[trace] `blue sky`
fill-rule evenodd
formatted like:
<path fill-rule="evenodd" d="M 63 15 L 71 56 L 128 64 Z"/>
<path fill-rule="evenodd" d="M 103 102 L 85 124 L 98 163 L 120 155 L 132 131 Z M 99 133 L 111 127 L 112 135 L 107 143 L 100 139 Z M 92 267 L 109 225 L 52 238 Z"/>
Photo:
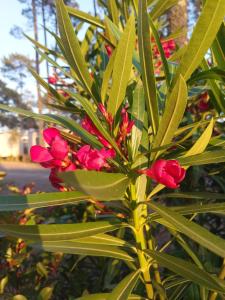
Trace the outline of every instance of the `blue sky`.
<path fill-rule="evenodd" d="M 13 52 L 17 52 L 26 55 L 33 55 L 33 50 L 31 44 L 25 39 L 19 40 L 10 35 L 10 29 L 15 25 L 22 27 L 25 32 L 27 32 L 27 25 L 26 18 L 21 15 L 22 5 L 18 0 L 9 0 L 7 1 L 2 1 L 4 4 L 1 5 L 0 16 L 0 60 L 4 56 L 9 54 Z M 93 12 L 93 5 L 92 0 L 77 0 L 80 10 L 87 12 Z M 32 36 L 32 31 L 27 34 Z"/>
<path fill-rule="evenodd" d="M 31 58 L 34 58 L 35 53 L 32 44 L 25 38 L 17 39 L 10 34 L 10 29 L 15 25 L 16 25 L 22 28 L 24 32 L 33 38 L 33 28 L 30 28 L 30 32 L 27 22 L 27 19 L 21 15 L 21 13 L 23 6 L 18 0 L 9 0 L 7 1 L 0 1 L 4 3 L 1 7 L 0 12 L 0 66 L 1 64 L 1 59 L 5 56 L 7 56 L 11 53 L 17 53 L 22 54 Z M 77 0 L 80 10 L 93 13 L 93 0 Z M 27 81 L 26 88 L 34 94 L 35 94 L 35 82 L 31 76 Z M 13 88 L 15 87 L 14 83 L 9 81 L 5 78 L 2 78 L 2 75 L 0 73 L 0 78 L 7 82 L 9 86 Z M 42 34 L 40 34 L 40 39 L 42 38 Z"/>

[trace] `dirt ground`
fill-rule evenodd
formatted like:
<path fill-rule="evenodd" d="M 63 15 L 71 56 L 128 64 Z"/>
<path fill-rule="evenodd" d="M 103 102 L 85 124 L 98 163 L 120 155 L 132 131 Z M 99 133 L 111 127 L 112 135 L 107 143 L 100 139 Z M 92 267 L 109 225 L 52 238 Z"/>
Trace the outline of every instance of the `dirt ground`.
<path fill-rule="evenodd" d="M 7 174 L 5 178 L 0 182 L 2 189 L 1 195 L 3 193 L 7 193 L 7 185 L 15 184 L 17 186 L 21 188 L 26 184 L 32 183 L 33 182 L 35 183 L 35 187 L 32 192 L 43 191 L 56 191 L 51 185 L 48 180 L 49 172 L 51 170 L 45 169 L 36 164 L 24 162 L 7 162 L 1 161 L 0 164 L 0 172 L 4 170 Z"/>

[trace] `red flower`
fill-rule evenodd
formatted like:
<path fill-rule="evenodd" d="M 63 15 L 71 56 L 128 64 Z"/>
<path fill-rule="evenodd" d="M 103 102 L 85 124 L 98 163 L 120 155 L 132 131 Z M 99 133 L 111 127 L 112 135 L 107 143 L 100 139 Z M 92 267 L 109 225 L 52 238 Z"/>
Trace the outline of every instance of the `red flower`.
<path fill-rule="evenodd" d="M 109 57 L 112 55 L 112 49 L 110 45 L 105 45 L 105 48 L 107 53 Z"/>
<path fill-rule="evenodd" d="M 119 132 L 119 137 L 117 141 L 118 145 L 119 144 L 126 139 L 127 135 L 131 133 L 132 128 L 134 124 L 134 121 L 130 120 L 127 112 L 126 108 L 123 108 L 121 112 L 122 122 L 120 123 Z"/>
<path fill-rule="evenodd" d="M 55 76 L 49 76 L 48 79 L 48 83 L 52 84 L 56 84 L 58 80 L 59 79 Z"/>
<path fill-rule="evenodd" d="M 68 156 L 70 148 L 67 142 L 62 138 L 58 129 L 54 128 L 48 128 L 43 131 L 43 137 L 50 147 L 45 148 L 39 145 L 32 146 L 30 150 L 31 161 L 39 163 L 46 168 L 51 168 L 49 179 L 52 185 L 61 191 L 65 191 L 67 189 L 61 185 L 62 180 L 57 177 L 57 173 L 60 172 L 71 171 L 76 169 L 76 165 L 72 163 Z"/>
<path fill-rule="evenodd" d="M 46 148 L 39 145 L 32 146 L 30 150 L 30 154 L 32 162 L 40 163 L 43 167 L 47 168 L 51 168 L 55 166 L 65 166 L 67 163 L 67 158 L 69 150 L 69 146 L 65 140 L 61 138 L 60 133 L 56 128 L 48 128 L 43 131 L 43 135 L 45 140 L 50 146 L 51 147 Z"/>
<path fill-rule="evenodd" d="M 107 112 L 106 108 L 105 107 L 101 102 L 98 106 L 99 111 L 100 111 L 105 118 L 110 127 L 111 130 L 112 128 L 113 122 L 113 118 L 111 114 Z"/>
<path fill-rule="evenodd" d="M 151 168 L 144 170 L 138 172 L 144 174 L 145 174 L 156 181 L 164 185 L 169 188 L 175 189 L 179 187 L 179 183 L 184 179 L 186 173 L 185 169 L 181 167 L 181 166 L 177 160 L 167 160 L 161 159 L 159 160 L 158 160 L 152 164 Z"/>
<path fill-rule="evenodd" d="M 90 145 L 85 145 L 78 150 L 77 155 L 78 160 L 82 167 L 89 170 L 94 170 L 99 171 L 104 167 L 109 167 L 107 160 L 109 158 L 114 158 L 115 156 L 115 151 L 112 149 L 104 149 L 104 148 L 100 150 L 94 149 L 92 149 Z"/>
<path fill-rule="evenodd" d="M 96 136 L 100 142 L 101 142 L 104 147 L 108 148 L 112 148 L 111 144 L 105 139 L 95 126 L 89 117 L 86 116 L 82 121 L 82 127 L 90 133 Z"/>

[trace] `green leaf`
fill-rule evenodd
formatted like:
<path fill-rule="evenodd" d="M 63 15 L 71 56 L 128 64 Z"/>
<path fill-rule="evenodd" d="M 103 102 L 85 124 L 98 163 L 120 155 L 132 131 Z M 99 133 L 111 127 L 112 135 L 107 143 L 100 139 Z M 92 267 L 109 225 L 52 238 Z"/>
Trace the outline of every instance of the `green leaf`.
<path fill-rule="evenodd" d="M 189 205 L 185 206 L 171 207 L 173 210 L 183 215 L 199 213 L 209 213 L 220 212 L 224 212 L 225 210 L 225 203 L 213 203 L 211 204 L 204 204 Z M 225 195 L 224 198 L 225 200 Z"/>
<path fill-rule="evenodd" d="M 120 150 L 117 144 L 104 127 L 99 119 L 96 114 L 96 112 L 93 108 L 93 106 L 90 101 L 89 101 L 85 98 L 68 90 L 67 92 L 75 99 L 80 102 L 87 114 L 96 127 L 107 141 L 110 143 L 117 152 L 118 153 L 123 157 L 123 155 Z"/>
<path fill-rule="evenodd" d="M 8 276 L 9 275 L 5 276 L 2 278 L 1 277 L 0 284 L 0 293 L 1 295 L 5 293 L 4 292 L 5 288 L 8 283 L 8 278 L 9 280 Z"/>
<path fill-rule="evenodd" d="M 74 240 L 77 242 L 84 243 L 98 244 L 116 246 L 121 246 L 134 249 L 134 247 L 126 241 L 114 236 L 107 234 L 98 234 L 98 235 L 86 237 L 84 238 Z"/>
<path fill-rule="evenodd" d="M 152 19 L 154 20 L 161 16 L 162 14 L 166 13 L 167 10 L 173 6 L 179 1 L 177 0 L 158 0 L 156 3 L 156 4 L 153 8 L 150 14 Z"/>
<path fill-rule="evenodd" d="M 175 87 L 173 89 L 166 103 L 166 106 L 163 114 L 157 134 L 153 142 L 153 148 L 161 147 L 171 142 L 175 132 L 177 129 L 183 117 L 187 102 L 187 89 L 186 84 L 182 76 L 181 76 Z M 152 158 L 158 157 L 162 151 L 152 152 Z"/>
<path fill-rule="evenodd" d="M 0 224 L 0 232 L 6 234 L 4 235 L 15 237 L 32 240 L 51 241 L 65 241 L 94 235 L 111 231 L 123 227 L 122 223 L 116 222 L 102 221 L 97 222 L 91 222 L 76 224 L 61 224 L 39 225 L 24 225 L 4 224 Z"/>
<path fill-rule="evenodd" d="M 117 6 L 116 0 L 109 0 L 107 1 L 108 3 L 108 9 L 112 18 L 113 23 L 117 25 L 118 27 L 119 21 L 119 12 Z"/>
<path fill-rule="evenodd" d="M 197 81 L 201 80 L 212 79 L 221 81 L 225 81 L 225 71 L 221 69 L 217 68 L 211 68 L 211 69 L 192 75 L 190 79 L 188 80 L 188 84 L 192 84 L 196 82 Z"/>
<path fill-rule="evenodd" d="M 33 76 L 37 81 L 39 83 L 44 87 L 46 91 L 50 93 L 53 97 L 59 101 L 60 104 L 65 103 L 66 99 L 61 95 L 45 81 L 38 75 L 34 69 L 30 68 L 29 69 L 29 70 Z"/>
<path fill-rule="evenodd" d="M 123 198 L 124 194 L 129 183 L 129 178 L 125 174 L 115 173 L 109 173 L 93 171 L 77 170 L 73 172 L 63 172 L 59 173 L 59 176 L 64 182 L 80 191 L 93 197 L 99 200 L 109 201 L 112 200 L 118 200 Z"/>
<path fill-rule="evenodd" d="M 114 50 L 110 58 L 104 73 L 103 76 L 102 84 L 101 89 L 101 98 L 103 103 L 105 102 L 107 94 L 107 91 L 109 87 L 109 83 L 113 70 L 116 53 L 116 50 Z"/>
<path fill-rule="evenodd" d="M 159 264 L 172 271 L 187 279 L 192 281 L 210 290 L 221 292 L 225 293 L 225 286 L 223 282 L 215 277 L 207 273 L 206 271 L 199 268 L 194 264 L 173 256 L 163 253 L 156 252 L 151 250 L 146 250 L 145 252 L 149 254 L 149 256 L 155 259 Z"/>
<path fill-rule="evenodd" d="M 211 233 L 203 227 L 193 222 L 188 221 L 186 218 L 174 211 L 157 203 L 149 202 L 149 206 L 160 215 L 163 219 L 167 221 L 172 225 L 179 231 L 183 233 L 196 242 L 214 253 L 222 257 L 225 257 L 225 241 L 219 237 Z"/>
<path fill-rule="evenodd" d="M 21 115 L 30 117 L 38 120 L 42 120 L 46 122 L 51 124 L 55 124 L 59 125 L 76 133 L 81 137 L 83 141 L 87 143 L 92 145 L 97 148 L 102 148 L 102 144 L 99 142 L 97 140 L 94 136 L 89 133 L 73 120 L 63 116 L 48 114 L 39 114 L 15 107 L 10 107 L 6 105 L 0 104 L 0 109 L 8 111 L 17 113 Z"/>
<path fill-rule="evenodd" d="M 158 129 L 159 121 L 158 109 L 158 105 L 156 91 L 156 83 L 154 71 L 152 52 L 151 45 L 151 40 L 149 23 L 149 19 L 147 11 L 147 4 L 146 0 L 139 0 L 139 7 L 138 12 L 139 10 L 138 27 L 138 37 L 139 51 L 141 67 L 141 71 L 143 83 L 145 94 L 146 105 L 148 116 L 149 121 L 152 127 L 153 134 L 155 135 Z"/>
<path fill-rule="evenodd" d="M 194 29 L 192 36 L 185 52 L 181 60 L 180 65 L 177 71 L 175 82 L 179 75 L 183 76 L 185 80 L 188 80 L 194 71 L 201 63 L 204 56 L 214 40 L 224 18 L 225 4 L 225 0 L 219 0 L 215 1 L 207 0 L 203 8 L 203 10 Z"/>
<path fill-rule="evenodd" d="M 203 213 L 217 213 L 224 212 L 225 210 L 225 203 L 221 203 L 203 204 L 202 203 L 193 205 L 179 206 L 171 207 L 169 208 L 177 212 L 182 215 L 196 214 Z M 156 213 L 150 215 L 150 217 L 152 221 L 157 220 L 161 217 Z M 225 198 L 224 196 L 223 199 Z M 160 220 L 159 223 L 161 222 Z"/>
<path fill-rule="evenodd" d="M 112 77 L 112 86 L 109 97 L 108 106 L 108 110 L 114 117 L 124 100 L 128 83 L 130 77 L 132 65 L 132 57 L 134 48 L 135 38 L 135 21 L 134 16 L 131 16 L 121 37 L 117 46 Z"/>
<path fill-rule="evenodd" d="M 168 91 L 169 90 L 170 84 L 170 72 L 169 67 L 165 54 L 162 44 L 160 40 L 160 38 L 156 28 L 151 18 L 149 16 L 149 22 L 152 32 L 153 35 L 158 49 L 160 53 L 161 58 L 163 65 L 165 77 L 166 82 L 167 86 Z"/>
<path fill-rule="evenodd" d="M 81 11 L 69 6 L 66 6 L 66 8 L 68 12 L 70 15 L 75 17 L 83 21 L 100 28 L 103 29 L 105 29 L 105 27 L 104 25 L 99 18 L 91 16 L 91 15 L 82 11 Z"/>
<path fill-rule="evenodd" d="M 44 287 L 41 291 L 38 296 L 38 300 L 50 300 L 52 297 L 53 291 L 53 287 Z"/>
<path fill-rule="evenodd" d="M 57 0 L 56 3 L 57 19 L 58 21 L 61 38 L 65 52 L 65 57 L 71 67 L 76 73 L 79 79 L 82 83 L 87 92 L 98 102 L 100 101 L 100 97 L 97 91 L 97 89 L 90 75 L 80 47 L 80 43 L 75 34 L 73 26 L 70 20 L 70 18 L 65 5 L 64 4 L 63 0 Z"/>
<path fill-rule="evenodd" d="M 201 192 L 176 192 L 174 193 L 170 193 L 162 194 L 152 197 L 155 198 L 167 198 L 190 199 L 217 199 L 217 200 L 221 199 L 225 199 L 225 195 L 221 193 L 202 192 Z"/>
<path fill-rule="evenodd" d="M 50 252 L 60 252 L 70 254 L 84 255 L 97 256 L 110 257 L 124 260 L 133 261 L 135 260 L 125 251 L 120 248 L 120 247 L 104 245 L 100 244 L 100 245 L 89 243 L 81 243 L 74 241 L 68 241 L 60 242 L 54 241 L 56 242 L 43 242 L 40 244 L 31 244 L 31 246 Z"/>
<path fill-rule="evenodd" d="M 135 158 L 138 153 L 138 151 L 141 141 L 143 128 L 144 126 L 145 103 L 144 92 L 142 84 L 139 82 L 136 87 L 134 91 L 133 98 L 132 109 L 131 114 L 135 123 L 135 124 L 132 129 L 131 139 L 132 151 L 132 155 L 133 159 Z"/>
<path fill-rule="evenodd" d="M 63 58 L 61 54 L 48 48 L 32 38 L 25 34 L 23 35 L 39 49 L 45 50 L 43 51 L 48 54 L 52 54 L 54 56 L 59 58 Z"/>
<path fill-rule="evenodd" d="M 205 130 L 192 147 L 187 151 L 183 157 L 187 157 L 198 154 L 203 153 L 209 143 L 210 140 L 212 135 L 213 130 L 214 120 L 212 119 L 209 124 Z"/>
<path fill-rule="evenodd" d="M 220 88 L 218 84 L 215 80 L 209 79 L 207 82 L 211 90 L 214 97 L 211 97 L 213 101 L 213 103 L 219 111 L 225 112 L 224 94 L 223 94 L 221 89 Z M 210 71 L 211 68 L 210 67 L 206 59 L 203 59 L 201 66 L 205 71 Z"/>
<path fill-rule="evenodd" d="M 13 296 L 12 300 L 28 300 L 25 296 L 21 295 L 17 295 Z"/>
<path fill-rule="evenodd" d="M 140 270 L 136 270 L 138 271 L 133 272 L 125 277 L 114 289 L 108 297 L 107 300 L 116 300 L 114 299 L 121 300 L 125 300 L 129 299 L 129 296 L 134 288 L 139 278 L 140 274 Z"/>
<path fill-rule="evenodd" d="M 225 162 L 225 149 L 221 150 L 207 151 L 206 152 L 199 154 L 186 157 L 179 157 L 177 158 L 181 165 L 186 166 L 201 165 L 217 163 Z"/>
<path fill-rule="evenodd" d="M 212 51 L 218 66 L 222 69 L 224 70 L 225 68 L 225 47 L 224 43 L 225 33 L 225 27 L 224 23 L 222 23 L 214 41 L 212 45 Z"/>
<path fill-rule="evenodd" d="M 98 294 L 87 295 L 80 298 L 75 299 L 77 300 L 108 300 L 108 298 L 110 294 L 106 293 Z M 134 295 L 130 295 L 128 298 L 128 300 L 147 300 L 146 298 L 139 296 Z M 118 299 L 113 299 L 116 300 Z"/>
<path fill-rule="evenodd" d="M 77 191 L 70 192 L 57 192 L 49 193 L 29 194 L 24 196 L 22 195 L 16 196 L 18 195 L 13 195 L 1 196 L 0 203 L 0 211 L 12 211 L 30 209 L 34 209 L 44 207 L 64 205 L 72 204 L 81 202 L 89 199 L 89 196 Z"/>

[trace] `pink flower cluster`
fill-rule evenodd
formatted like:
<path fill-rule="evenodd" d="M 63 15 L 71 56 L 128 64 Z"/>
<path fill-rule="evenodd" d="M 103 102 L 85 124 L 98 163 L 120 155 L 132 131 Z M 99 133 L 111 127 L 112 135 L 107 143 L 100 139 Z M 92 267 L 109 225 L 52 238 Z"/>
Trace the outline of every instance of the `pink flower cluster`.
<path fill-rule="evenodd" d="M 118 145 L 119 146 L 121 146 L 121 143 L 125 141 L 127 137 L 131 132 L 132 128 L 134 124 L 134 121 L 130 120 L 128 114 L 127 109 L 123 108 L 121 112 L 121 121 L 119 125 L 119 131 L 117 137 L 115 138 Z M 90 118 L 86 116 L 82 121 L 82 127 L 88 131 L 90 133 L 96 136 L 99 141 L 101 142 L 104 147 L 108 148 L 112 148 L 111 144 L 105 139 L 93 123 Z M 105 120 L 108 125 L 110 130 L 112 130 L 113 123 L 114 121 L 112 115 L 109 113 L 107 111 L 103 104 L 99 104 L 98 108 Z"/>
<path fill-rule="evenodd" d="M 44 139 L 48 145 L 46 148 L 39 145 L 32 146 L 30 150 L 30 155 L 33 162 L 39 163 L 45 168 L 51 169 L 49 179 L 53 186 L 57 188 L 61 191 L 67 190 L 61 180 L 58 176 L 58 172 L 73 171 L 77 169 L 82 169 L 100 171 L 103 169 L 107 171 L 113 171 L 108 161 L 115 158 L 116 154 L 110 143 L 106 140 L 96 127 L 89 117 L 86 116 L 82 121 L 82 127 L 91 134 L 95 135 L 104 147 L 101 149 L 94 149 L 89 145 L 84 145 L 80 146 L 72 144 L 63 138 L 59 130 L 55 128 L 48 128 L 43 131 L 43 135 Z M 138 170 L 138 174 L 145 174 L 157 182 L 162 184 L 170 188 L 174 189 L 179 187 L 179 183 L 184 179 L 186 170 L 181 167 L 178 161 L 174 160 L 169 160 L 159 159 L 152 164 L 151 168 L 144 170 Z M 121 119 L 117 136 L 114 138 L 124 155 L 127 155 L 126 140 L 131 131 L 135 121 L 130 120 L 126 107 L 121 110 Z M 106 121 L 111 134 L 114 121 L 111 114 L 107 112 L 106 108 L 101 104 L 98 108 L 102 116 L 101 119 Z"/>
<path fill-rule="evenodd" d="M 63 183 L 57 175 L 58 172 L 74 171 L 79 168 L 80 169 L 95 170 L 99 171 L 103 168 L 110 168 L 109 164 L 107 163 L 107 159 L 115 157 L 115 151 L 112 149 L 108 149 L 102 148 L 101 150 L 93 149 L 89 145 L 85 145 L 79 148 L 77 152 L 73 150 L 66 140 L 62 138 L 59 130 L 55 128 L 48 128 L 43 131 L 43 135 L 44 139 L 49 146 L 47 147 L 43 147 L 39 145 L 32 146 L 30 150 L 30 155 L 33 162 L 39 163 L 45 168 L 51 168 L 49 179 L 53 186 L 61 191 L 65 191 L 66 189 L 63 185 Z"/>

